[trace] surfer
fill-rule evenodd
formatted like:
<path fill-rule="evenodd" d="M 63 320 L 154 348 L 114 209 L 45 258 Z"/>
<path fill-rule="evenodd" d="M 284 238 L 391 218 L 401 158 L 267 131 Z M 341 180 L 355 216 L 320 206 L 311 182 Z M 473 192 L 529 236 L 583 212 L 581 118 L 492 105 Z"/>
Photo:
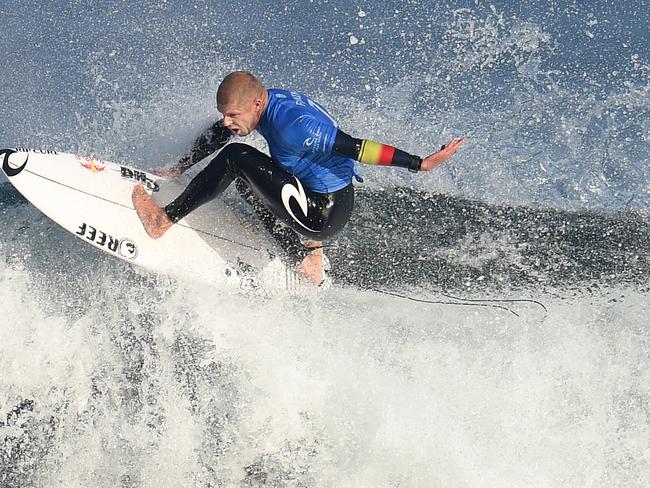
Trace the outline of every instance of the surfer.
<path fill-rule="evenodd" d="M 305 277 L 317 284 L 323 281 L 325 261 L 322 241 L 331 238 L 345 226 L 351 215 L 354 199 L 353 178 L 361 181 L 355 170 L 355 160 L 367 164 L 403 167 L 413 172 L 432 170 L 451 157 L 464 142 L 465 138 L 454 138 L 440 150 L 424 158 L 412 155 L 391 146 L 365 139 L 357 139 L 343 132 L 325 109 L 305 95 L 294 91 L 266 88 L 261 81 L 249 72 L 235 71 L 225 77 L 217 90 L 217 109 L 224 116 L 204 132 L 195 142 L 192 150 L 171 169 L 159 171 L 160 175 L 177 176 L 215 151 L 222 149 L 176 199 L 163 208 L 159 207 L 140 184 L 135 188 L 131 199 L 148 235 L 155 239 L 160 238 L 169 228 L 196 208 L 220 194 L 235 180 L 243 181 L 247 191 L 256 197 L 274 217 L 305 238 L 306 255 L 297 268 Z M 229 142 L 232 136 L 245 136 L 256 130 L 267 140 L 270 156 L 247 144 Z"/>

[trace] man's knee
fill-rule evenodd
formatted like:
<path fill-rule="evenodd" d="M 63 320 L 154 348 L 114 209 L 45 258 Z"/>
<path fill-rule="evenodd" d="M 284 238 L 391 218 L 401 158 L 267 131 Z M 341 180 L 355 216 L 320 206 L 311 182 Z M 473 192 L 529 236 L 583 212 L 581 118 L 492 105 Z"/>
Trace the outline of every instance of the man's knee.
<path fill-rule="evenodd" d="M 242 171 L 248 168 L 253 168 L 268 165 L 270 161 L 270 158 L 255 148 L 249 145 L 241 143 L 231 143 L 224 147 L 213 161 L 217 160 L 225 165 L 227 171 L 234 177 L 242 177 Z"/>
<path fill-rule="evenodd" d="M 253 148 L 249 145 L 241 143 L 230 143 L 223 148 L 220 152 L 218 156 L 224 158 L 231 160 L 236 160 L 240 159 L 246 155 Z"/>

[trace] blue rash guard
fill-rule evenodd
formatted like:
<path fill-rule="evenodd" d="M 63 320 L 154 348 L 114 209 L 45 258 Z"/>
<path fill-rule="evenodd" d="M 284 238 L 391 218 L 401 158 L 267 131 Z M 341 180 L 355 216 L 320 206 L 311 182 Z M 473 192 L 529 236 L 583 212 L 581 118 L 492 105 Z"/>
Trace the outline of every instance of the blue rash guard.
<path fill-rule="evenodd" d="M 304 186 L 318 193 L 331 193 L 348 186 L 355 175 L 355 160 L 333 154 L 332 150 L 338 129 L 336 123 L 325 109 L 305 95 L 298 92 L 278 89 L 268 89 L 269 101 L 256 129 L 267 141 L 272 160 L 289 173 L 297 177 Z"/>

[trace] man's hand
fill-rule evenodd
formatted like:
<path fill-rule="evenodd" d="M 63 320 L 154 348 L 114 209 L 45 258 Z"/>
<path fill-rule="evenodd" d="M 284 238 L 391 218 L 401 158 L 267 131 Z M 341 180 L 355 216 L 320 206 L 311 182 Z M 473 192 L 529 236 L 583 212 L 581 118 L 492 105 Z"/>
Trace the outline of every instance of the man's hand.
<path fill-rule="evenodd" d="M 428 171 L 437 167 L 451 157 L 465 142 L 465 138 L 464 136 L 460 138 L 454 138 L 446 145 L 442 146 L 441 150 L 428 156 L 423 159 L 420 169 L 422 171 Z"/>

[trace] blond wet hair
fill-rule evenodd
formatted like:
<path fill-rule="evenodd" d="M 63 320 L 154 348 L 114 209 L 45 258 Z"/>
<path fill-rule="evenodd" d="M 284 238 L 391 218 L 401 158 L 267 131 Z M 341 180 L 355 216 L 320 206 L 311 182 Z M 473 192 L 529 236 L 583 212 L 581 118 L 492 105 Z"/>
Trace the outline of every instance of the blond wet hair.
<path fill-rule="evenodd" d="M 228 74 L 223 80 L 219 86 L 217 92 L 217 106 L 224 106 L 232 104 L 239 105 L 250 102 L 257 97 L 261 98 L 263 93 L 266 88 L 262 82 L 250 72 L 246 71 L 235 71 Z"/>

